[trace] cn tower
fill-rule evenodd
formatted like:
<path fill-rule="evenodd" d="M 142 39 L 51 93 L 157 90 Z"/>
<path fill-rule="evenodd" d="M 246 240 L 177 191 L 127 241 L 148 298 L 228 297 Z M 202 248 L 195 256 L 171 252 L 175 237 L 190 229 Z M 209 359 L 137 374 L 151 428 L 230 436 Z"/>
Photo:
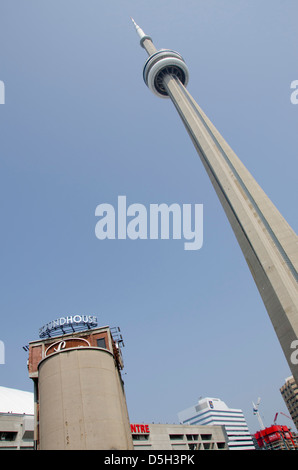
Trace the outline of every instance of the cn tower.
<path fill-rule="evenodd" d="M 282 216 L 271 201 L 186 89 L 189 77 L 188 69 L 181 55 L 172 50 L 165 49 L 157 50 L 153 44 L 152 39 L 133 21 L 142 46 L 149 55 L 143 70 L 143 77 L 146 84 L 153 93 L 162 98 L 170 98 L 174 105 L 190 137 L 216 192 L 240 246 L 265 306 L 291 371 L 298 385 L 298 295 L 297 285 L 298 245 L 297 235 Z"/>

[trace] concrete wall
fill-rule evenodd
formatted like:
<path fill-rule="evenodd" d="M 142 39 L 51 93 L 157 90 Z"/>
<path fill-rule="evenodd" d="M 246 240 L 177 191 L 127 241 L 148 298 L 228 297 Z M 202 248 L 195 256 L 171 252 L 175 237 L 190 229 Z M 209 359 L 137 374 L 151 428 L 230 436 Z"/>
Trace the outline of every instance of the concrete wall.
<path fill-rule="evenodd" d="M 62 350 L 43 359 L 39 365 L 39 450 L 55 449 L 66 450 L 75 450 L 118 449 L 122 450 L 133 449 L 126 403 L 121 377 L 114 360 L 113 354 L 107 350 L 95 348 L 75 348 Z"/>
<path fill-rule="evenodd" d="M 0 413 L 0 450 L 34 450 L 34 416 L 32 415 L 9 413 Z"/>
<path fill-rule="evenodd" d="M 228 450 L 228 438 L 224 426 L 204 425 L 186 425 L 164 424 L 152 424 L 147 425 L 148 432 L 135 432 L 133 423 L 132 426 L 132 431 L 134 447 L 135 450 L 175 450 L 179 451 L 202 450 Z"/>

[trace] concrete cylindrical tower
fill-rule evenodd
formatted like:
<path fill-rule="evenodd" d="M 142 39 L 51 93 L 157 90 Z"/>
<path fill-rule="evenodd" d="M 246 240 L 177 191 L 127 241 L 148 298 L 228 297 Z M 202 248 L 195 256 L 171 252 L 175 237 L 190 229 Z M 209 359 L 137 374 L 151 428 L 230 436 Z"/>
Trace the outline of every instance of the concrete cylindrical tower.
<path fill-rule="evenodd" d="M 123 382 L 120 371 L 123 366 L 118 343 L 114 340 L 108 327 L 64 335 L 30 343 L 29 352 L 29 375 L 34 381 L 36 394 L 36 429 L 35 433 L 36 449 L 41 450 L 132 450 L 133 446 Z"/>
<path fill-rule="evenodd" d="M 157 96 L 170 98 L 176 109 L 191 139 L 223 207 L 263 301 L 295 381 L 298 383 L 298 363 L 297 358 L 298 336 L 298 239 L 296 234 L 245 166 L 186 89 L 188 78 L 188 70 L 181 56 L 173 51 L 166 50 L 157 51 L 149 36 L 134 22 L 142 46 L 149 56 L 145 65 L 143 74 L 146 84 Z"/>
<path fill-rule="evenodd" d="M 117 369 L 115 367 L 113 355 L 107 350 L 92 348 L 79 348 L 68 350 L 62 350 L 45 358 L 39 365 L 39 393 L 40 449 L 128 449 L 131 437 L 129 423 L 123 402 L 124 396 Z"/>

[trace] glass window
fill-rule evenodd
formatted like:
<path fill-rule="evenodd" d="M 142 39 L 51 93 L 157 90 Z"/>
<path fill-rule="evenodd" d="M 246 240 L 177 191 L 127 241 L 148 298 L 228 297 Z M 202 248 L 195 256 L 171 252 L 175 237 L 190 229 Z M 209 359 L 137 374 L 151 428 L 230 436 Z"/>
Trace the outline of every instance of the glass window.
<path fill-rule="evenodd" d="M 210 440 L 212 439 L 212 435 L 210 434 L 201 434 L 201 439 L 204 440 Z"/>
<path fill-rule="evenodd" d="M 149 440 L 149 434 L 133 434 L 132 437 L 133 440 L 142 441 Z"/>
<path fill-rule="evenodd" d="M 101 348 L 105 348 L 106 350 L 106 343 L 105 338 L 101 338 L 97 339 L 97 346 Z"/>
<path fill-rule="evenodd" d="M 212 450 L 213 448 L 213 443 L 203 443 L 204 450 Z"/>
<path fill-rule="evenodd" d="M 170 440 L 183 440 L 184 435 L 182 434 L 170 434 L 169 436 Z"/>
<path fill-rule="evenodd" d="M 192 443 L 193 444 L 188 444 L 189 450 L 198 450 L 198 444 Z"/>
<path fill-rule="evenodd" d="M 194 434 L 187 434 L 186 436 L 188 441 L 194 441 L 198 440 L 198 434 L 192 435 Z"/>
<path fill-rule="evenodd" d="M 217 445 L 218 449 L 222 449 L 225 448 L 225 442 L 217 442 Z"/>
<path fill-rule="evenodd" d="M 17 433 L 18 432 L 0 432 L 0 441 L 12 441 L 16 439 Z"/>

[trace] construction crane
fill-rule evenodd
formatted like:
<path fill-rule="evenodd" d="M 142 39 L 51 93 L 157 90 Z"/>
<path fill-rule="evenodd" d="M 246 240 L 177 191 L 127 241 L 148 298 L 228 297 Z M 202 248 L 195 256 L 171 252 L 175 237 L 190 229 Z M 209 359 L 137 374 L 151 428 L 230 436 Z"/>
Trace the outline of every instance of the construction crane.
<path fill-rule="evenodd" d="M 261 418 L 259 411 L 259 407 L 261 400 L 261 399 L 259 396 L 256 406 L 253 401 L 252 403 L 253 405 L 253 414 L 257 416 L 259 423 L 261 431 L 262 430 L 266 429 Z"/>
<path fill-rule="evenodd" d="M 293 419 L 284 413 L 282 412 L 279 413 L 283 415 L 286 417 L 291 420 Z"/>
<path fill-rule="evenodd" d="M 276 422 L 278 414 L 282 414 L 284 416 L 291 420 L 293 419 L 284 413 L 282 412 L 277 413 L 279 412 L 277 412 L 275 415 L 274 422 L 274 426 L 276 423 Z"/>

